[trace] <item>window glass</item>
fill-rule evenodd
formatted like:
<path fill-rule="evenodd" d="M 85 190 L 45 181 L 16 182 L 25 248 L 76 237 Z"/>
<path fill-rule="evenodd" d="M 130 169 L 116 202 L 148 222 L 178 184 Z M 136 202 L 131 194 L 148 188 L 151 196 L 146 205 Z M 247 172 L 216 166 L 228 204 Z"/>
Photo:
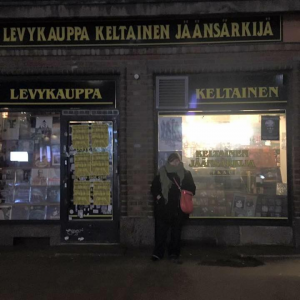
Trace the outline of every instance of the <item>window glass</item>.
<path fill-rule="evenodd" d="M 0 181 L 1 185 L 0 196 L 0 220 L 58 220 L 60 217 L 60 116 L 53 114 L 36 114 L 28 112 L 13 113 L 3 112 L 0 115 Z"/>
<path fill-rule="evenodd" d="M 284 113 L 275 114 L 267 113 L 260 114 L 184 115 L 160 115 L 158 127 L 158 168 L 166 162 L 168 155 L 174 151 L 178 151 L 182 157 L 185 168 L 191 171 L 197 188 L 196 194 L 193 199 L 194 203 L 194 211 L 191 218 L 288 218 L 287 199 L 287 168 L 286 145 L 286 117 Z"/>

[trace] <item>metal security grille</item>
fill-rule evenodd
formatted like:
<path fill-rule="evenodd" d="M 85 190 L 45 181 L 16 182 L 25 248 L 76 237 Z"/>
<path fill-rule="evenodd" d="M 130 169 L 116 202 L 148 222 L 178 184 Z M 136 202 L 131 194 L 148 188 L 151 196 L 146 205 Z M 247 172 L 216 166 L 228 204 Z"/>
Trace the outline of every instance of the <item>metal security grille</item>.
<path fill-rule="evenodd" d="M 117 110 L 63 110 L 62 113 L 62 115 L 71 116 L 85 116 L 85 115 L 110 116 L 115 115 L 113 116 L 119 115 L 119 111 Z"/>
<path fill-rule="evenodd" d="M 160 76 L 156 78 L 156 108 L 188 108 L 188 77 L 184 76 Z"/>

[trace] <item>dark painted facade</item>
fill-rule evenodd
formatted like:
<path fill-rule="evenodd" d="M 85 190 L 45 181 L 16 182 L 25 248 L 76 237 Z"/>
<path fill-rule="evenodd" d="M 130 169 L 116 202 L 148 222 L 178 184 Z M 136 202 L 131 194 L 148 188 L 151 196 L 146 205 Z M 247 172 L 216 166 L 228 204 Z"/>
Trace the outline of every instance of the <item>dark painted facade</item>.
<path fill-rule="evenodd" d="M 68 209 L 65 205 L 70 199 L 67 192 L 68 186 L 64 187 L 68 171 L 62 169 L 65 161 L 61 159 L 61 197 L 62 207 L 60 220 L 29 221 L 3 221 L 0 225 L 0 245 L 12 245 L 14 237 L 50 237 L 50 243 L 73 242 L 84 242 L 76 237 L 76 230 L 86 232 L 86 236 L 93 236 L 92 231 L 99 234 L 84 241 L 118 243 L 139 246 L 153 244 L 154 236 L 153 202 L 149 192 L 151 182 L 157 170 L 158 148 L 158 114 L 171 110 L 157 107 L 157 77 L 200 75 L 212 76 L 231 74 L 260 74 L 264 73 L 283 74 L 288 78 L 285 106 L 246 107 L 255 110 L 281 109 L 286 112 L 287 136 L 288 219 L 284 220 L 269 220 L 204 218 L 190 221 L 184 228 L 183 239 L 196 242 L 211 241 L 221 245 L 279 244 L 299 247 L 300 241 L 300 153 L 299 107 L 300 13 L 300 5 L 295 1 L 264 1 L 252 3 L 252 1 L 213 1 L 209 2 L 195 1 L 108 1 L 94 2 L 67 1 L 13 2 L 0 1 L 0 21 L 2 28 L 15 28 L 19 24 L 33 24 L 37 20 L 42 28 L 46 24 L 61 24 L 65 22 L 91 22 L 125 24 L 131 20 L 154 21 L 201 19 L 215 20 L 280 16 L 281 37 L 276 40 L 239 40 L 185 44 L 168 43 L 164 44 L 157 43 L 164 33 L 152 31 L 153 37 L 158 36 L 154 44 L 138 45 L 127 44 L 103 45 L 85 43 L 84 33 L 80 33 L 82 45 L 75 45 L 68 41 L 62 45 L 47 45 L 41 32 L 35 45 L 22 44 L 22 31 L 6 30 L 6 43 L 0 44 L 1 84 L 12 77 L 21 82 L 26 80 L 32 83 L 47 81 L 57 82 L 83 80 L 112 80 L 116 82 L 115 98 L 116 106 L 110 109 L 102 106 L 72 105 L 31 106 L 30 109 L 56 111 L 61 117 L 61 141 L 67 143 L 63 136 L 69 121 L 101 121 L 114 122 L 115 129 L 114 187 L 113 200 L 115 207 L 114 224 L 111 228 L 108 221 L 90 221 L 84 225 L 78 221 L 72 223 L 68 218 Z M 28 105 L 10 105 L 9 99 L 0 112 L 13 111 L 29 111 Z M 122 34 L 99 29 L 98 37 L 108 38 Z M 187 112 L 190 108 L 172 108 L 178 113 Z M 66 240 L 67 230 L 75 234 Z M 245 109 L 237 106 L 229 108 L 236 111 Z M 198 111 L 207 111 L 212 109 L 197 107 Z M 134 36 L 137 44 L 139 37 L 136 29 Z M 191 36 L 196 33 L 192 30 L 185 35 Z M 248 25 L 243 25 L 246 36 Z M 111 230 L 113 238 L 106 234 Z"/>

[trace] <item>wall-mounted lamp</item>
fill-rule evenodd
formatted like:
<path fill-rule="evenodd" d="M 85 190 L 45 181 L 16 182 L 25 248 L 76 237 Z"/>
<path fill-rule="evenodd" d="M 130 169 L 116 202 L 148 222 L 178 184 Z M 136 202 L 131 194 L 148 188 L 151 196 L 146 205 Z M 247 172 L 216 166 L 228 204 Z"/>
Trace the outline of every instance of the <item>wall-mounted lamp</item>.
<path fill-rule="evenodd" d="M 134 79 L 138 80 L 140 77 L 140 75 L 138 74 L 134 74 Z"/>

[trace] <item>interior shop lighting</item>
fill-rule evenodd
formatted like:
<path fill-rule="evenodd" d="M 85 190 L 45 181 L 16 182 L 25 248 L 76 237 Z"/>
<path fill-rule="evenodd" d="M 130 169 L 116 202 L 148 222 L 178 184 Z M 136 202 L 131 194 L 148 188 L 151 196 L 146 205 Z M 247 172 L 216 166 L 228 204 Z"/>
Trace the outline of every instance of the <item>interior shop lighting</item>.
<path fill-rule="evenodd" d="M 28 152 L 24 151 L 13 151 L 11 152 L 10 153 L 10 161 L 19 162 L 28 162 Z"/>

